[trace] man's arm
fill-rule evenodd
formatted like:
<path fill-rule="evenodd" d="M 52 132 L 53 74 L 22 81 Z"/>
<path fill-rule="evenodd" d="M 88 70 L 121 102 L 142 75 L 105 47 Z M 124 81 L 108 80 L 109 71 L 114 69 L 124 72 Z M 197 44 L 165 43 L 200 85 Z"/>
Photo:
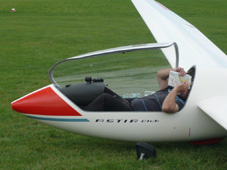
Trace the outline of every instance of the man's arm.
<path fill-rule="evenodd" d="M 183 68 L 177 67 L 179 68 L 170 68 L 159 70 L 157 73 L 157 77 L 159 85 L 160 90 L 165 89 L 168 85 L 169 72 L 171 71 L 175 71 L 180 73 L 180 76 L 184 76 L 186 73 Z"/>
<path fill-rule="evenodd" d="M 168 94 L 163 103 L 162 107 L 162 111 L 168 113 L 174 113 L 178 111 L 179 111 L 179 107 L 177 103 L 176 102 L 176 98 L 178 93 L 181 92 L 186 91 L 188 89 L 189 85 L 189 83 L 185 82 L 184 82 L 179 85 L 173 88 L 173 90 Z"/>

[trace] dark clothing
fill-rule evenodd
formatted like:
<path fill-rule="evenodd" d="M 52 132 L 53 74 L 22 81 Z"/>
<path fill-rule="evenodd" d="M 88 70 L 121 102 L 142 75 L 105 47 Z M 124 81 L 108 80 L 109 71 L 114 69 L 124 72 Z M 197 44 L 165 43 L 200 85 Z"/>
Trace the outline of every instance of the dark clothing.
<path fill-rule="evenodd" d="M 117 96 L 114 96 L 108 93 L 103 93 L 94 100 L 86 107 L 84 109 L 88 111 L 133 111 L 133 109 L 130 103 L 126 100 Z"/>
<path fill-rule="evenodd" d="M 162 105 L 165 99 L 169 93 L 172 89 L 172 87 L 168 87 L 166 88 L 158 91 L 151 95 L 140 98 L 134 99 L 132 102 L 132 107 L 133 107 L 135 111 L 162 111 Z M 179 107 L 179 109 L 180 111 L 183 107 L 185 103 L 184 99 L 180 98 L 180 96 L 177 96 L 176 101 Z"/>
<path fill-rule="evenodd" d="M 168 88 L 161 90 L 158 91 L 151 95 L 140 98 L 133 99 L 131 103 L 127 100 L 122 98 L 113 92 L 109 89 L 105 89 L 104 93 L 99 96 L 94 100 L 87 106 L 84 109 L 88 111 L 162 111 L 162 105 L 166 97 L 169 93 L 169 91 L 173 88 L 168 87 Z M 178 104 L 180 110 L 183 108 L 184 104 L 184 100 L 180 98 L 180 96 L 179 95 L 176 99 L 176 103 Z"/>

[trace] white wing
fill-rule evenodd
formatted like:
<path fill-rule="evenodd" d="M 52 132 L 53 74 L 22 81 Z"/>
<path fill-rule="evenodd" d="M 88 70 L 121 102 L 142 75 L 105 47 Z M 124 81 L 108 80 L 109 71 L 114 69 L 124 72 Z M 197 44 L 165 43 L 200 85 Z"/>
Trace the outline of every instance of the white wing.
<path fill-rule="evenodd" d="M 226 106 L 227 100 L 227 96 L 219 96 L 215 97 L 212 98 L 208 99 L 207 99 L 198 104 L 198 107 L 202 110 L 213 119 L 223 127 L 227 130 L 227 110 Z"/>
<path fill-rule="evenodd" d="M 193 65 L 210 66 L 223 67 L 227 67 L 227 56 L 215 45 L 197 29 L 192 25 L 156 1 L 150 0 L 132 0 L 133 3 L 157 41 L 158 42 L 176 42 L 179 47 L 179 66 L 183 67 L 186 69 L 190 68 Z M 171 54 L 169 56 L 167 52 L 163 51 L 165 54 L 172 67 L 174 67 L 175 63 L 175 60 Z"/>

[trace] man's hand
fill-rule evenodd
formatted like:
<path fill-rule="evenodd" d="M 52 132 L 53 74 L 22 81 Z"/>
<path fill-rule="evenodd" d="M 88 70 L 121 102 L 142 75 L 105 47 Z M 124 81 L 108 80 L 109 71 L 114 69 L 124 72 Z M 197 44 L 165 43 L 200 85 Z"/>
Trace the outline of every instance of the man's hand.
<path fill-rule="evenodd" d="M 188 91 L 188 86 L 189 88 L 190 84 L 189 82 L 184 82 L 175 87 L 177 91 L 177 93 L 182 92 Z"/>
<path fill-rule="evenodd" d="M 178 67 L 178 69 L 177 67 L 175 71 L 180 73 L 180 76 L 184 76 L 186 73 L 184 69 L 185 68 Z"/>

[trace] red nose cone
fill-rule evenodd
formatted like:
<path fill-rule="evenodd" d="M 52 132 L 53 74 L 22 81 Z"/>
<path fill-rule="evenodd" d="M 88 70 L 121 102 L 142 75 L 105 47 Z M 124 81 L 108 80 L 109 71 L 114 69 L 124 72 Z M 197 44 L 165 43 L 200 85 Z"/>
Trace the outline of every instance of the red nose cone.
<path fill-rule="evenodd" d="M 15 101 L 11 104 L 13 109 L 18 112 L 29 114 L 45 115 L 56 116 L 82 116 L 78 112 L 69 105 L 57 94 L 54 91 L 50 86 L 47 87 L 32 93 L 22 98 Z"/>

